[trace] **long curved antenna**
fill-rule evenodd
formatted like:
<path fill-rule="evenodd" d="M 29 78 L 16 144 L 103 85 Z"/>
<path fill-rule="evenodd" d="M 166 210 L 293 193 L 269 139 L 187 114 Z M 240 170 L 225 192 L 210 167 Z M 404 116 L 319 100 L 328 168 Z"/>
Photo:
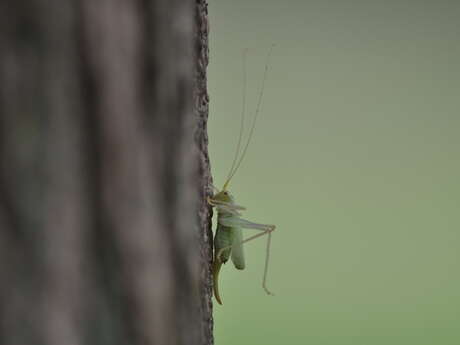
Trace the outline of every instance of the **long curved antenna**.
<path fill-rule="evenodd" d="M 276 46 L 272 44 L 269 51 L 267 55 L 263 78 L 258 100 L 255 114 L 252 125 L 250 130 L 248 139 L 244 148 L 241 156 L 234 170 L 228 179 L 224 186 L 224 190 L 228 184 L 235 174 L 240 166 L 244 158 L 251 140 L 252 138 L 258 116 L 260 112 L 260 108 L 262 100 L 263 93 L 264 91 L 266 78 L 268 70 L 269 62 L 270 57 L 274 46 Z"/>
<path fill-rule="evenodd" d="M 244 129 L 244 121 L 245 117 L 246 99 L 247 77 L 246 66 L 246 62 L 247 48 L 243 50 L 243 57 L 242 55 L 243 63 L 242 69 L 243 73 L 243 77 L 242 100 L 242 108 L 239 135 L 237 146 L 232 164 L 227 177 L 226 181 L 224 185 L 223 190 L 225 190 L 228 185 L 240 152 L 241 143 Z"/>

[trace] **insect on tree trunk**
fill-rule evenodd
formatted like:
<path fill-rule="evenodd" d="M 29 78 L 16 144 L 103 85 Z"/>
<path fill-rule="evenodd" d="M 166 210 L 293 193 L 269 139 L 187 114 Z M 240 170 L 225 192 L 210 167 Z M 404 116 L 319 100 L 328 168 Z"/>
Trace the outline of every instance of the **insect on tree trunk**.
<path fill-rule="evenodd" d="M 166 0 L 40 0 L 20 1 L 0 1 L 0 343 L 5 345 L 152 344 L 213 344 L 210 266 L 211 253 L 210 214 L 206 202 L 210 179 L 206 127 L 208 108 L 206 81 L 208 23 L 206 1 Z"/>

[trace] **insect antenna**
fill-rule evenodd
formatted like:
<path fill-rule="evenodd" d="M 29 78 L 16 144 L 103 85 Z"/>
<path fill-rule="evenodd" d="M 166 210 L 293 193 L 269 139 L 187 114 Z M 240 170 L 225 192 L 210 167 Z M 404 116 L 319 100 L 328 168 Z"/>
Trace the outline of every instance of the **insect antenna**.
<path fill-rule="evenodd" d="M 227 178 L 223 188 L 225 191 L 230 181 L 233 170 L 235 167 L 240 151 L 243 133 L 244 131 L 244 123 L 245 117 L 246 99 L 247 77 L 246 66 L 246 62 L 247 48 L 243 50 L 242 61 L 243 59 L 242 67 L 243 77 L 242 100 L 242 106 L 240 126 L 239 135 L 237 146 L 231 167 L 227 176 Z"/>
<path fill-rule="evenodd" d="M 269 51 L 267 55 L 264 72 L 262 82 L 255 113 L 254 117 L 249 133 L 248 139 L 243 149 L 242 154 L 239 159 L 233 171 L 229 175 L 223 188 L 225 190 L 228 185 L 230 181 L 236 173 L 240 166 L 245 156 L 253 135 L 257 119 L 260 112 L 261 104 L 263 96 L 268 69 L 269 64 L 269 60 L 274 46 L 274 44 L 272 44 Z"/>

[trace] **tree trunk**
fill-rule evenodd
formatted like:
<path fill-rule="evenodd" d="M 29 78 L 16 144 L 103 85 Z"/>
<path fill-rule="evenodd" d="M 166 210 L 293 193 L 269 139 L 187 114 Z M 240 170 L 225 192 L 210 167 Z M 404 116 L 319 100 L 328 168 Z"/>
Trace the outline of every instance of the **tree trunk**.
<path fill-rule="evenodd" d="M 82 0 L 78 1 L 44 0 L 17 1 L 5 0 L 0 2 L 0 341 L 4 345 L 151 344 L 213 344 L 210 266 L 211 254 L 210 211 L 205 200 L 209 192 L 210 177 L 206 128 L 208 105 L 206 82 L 208 47 L 207 3 L 203 0 Z"/>

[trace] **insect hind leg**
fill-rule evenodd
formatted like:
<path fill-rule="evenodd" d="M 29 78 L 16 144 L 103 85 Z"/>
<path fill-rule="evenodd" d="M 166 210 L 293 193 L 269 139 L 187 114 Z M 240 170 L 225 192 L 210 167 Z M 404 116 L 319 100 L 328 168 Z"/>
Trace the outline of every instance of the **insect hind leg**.
<path fill-rule="evenodd" d="M 267 287 L 266 285 L 268 272 L 269 258 L 270 258 L 271 238 L 272 233 L 275 229 L 275 226 L 271 226 L 271 227 L 260 234 L 258 234 L 242 241 L 242 244 L 258 237 L 260 237 L 264 235 L 268 235 L 267 237 L 266 252 L 265 257 L 264 270 L 262 282 L 262 286 L 265 292 L 269 295 L 274 295 Z"/>
<path fill-rule="evenodd" d="M 273 225 L 269 225 L 257 224 L 248 222 L 249 224 L 246 224 L 246 226 L 241 226 L 244 228 L 248 228 L 262 231 L 262 233 L 257 234 L 249 237 L 249 238 L 243 240 L 239 244 L 243 244 L 268 234 L 267 240 L 265 260 L 264 266 L 264 270 L 262 282 L 262 286 L 265 292 L 269 295 L 274 295 L 267 287 L 266 285 L 268 273 L 268 269 L 270 253 L 271 243 L 271 235 L 273 231 L 277 228 Z M 223 251 L 232 247 L 233 246 L 226 246 L 228 247 L 221 248 L 217 254 L 217 259 L 220 260 L 220 256 Z M 255 224 L 258 227 L 249 226 L 251 224 Z"/>

